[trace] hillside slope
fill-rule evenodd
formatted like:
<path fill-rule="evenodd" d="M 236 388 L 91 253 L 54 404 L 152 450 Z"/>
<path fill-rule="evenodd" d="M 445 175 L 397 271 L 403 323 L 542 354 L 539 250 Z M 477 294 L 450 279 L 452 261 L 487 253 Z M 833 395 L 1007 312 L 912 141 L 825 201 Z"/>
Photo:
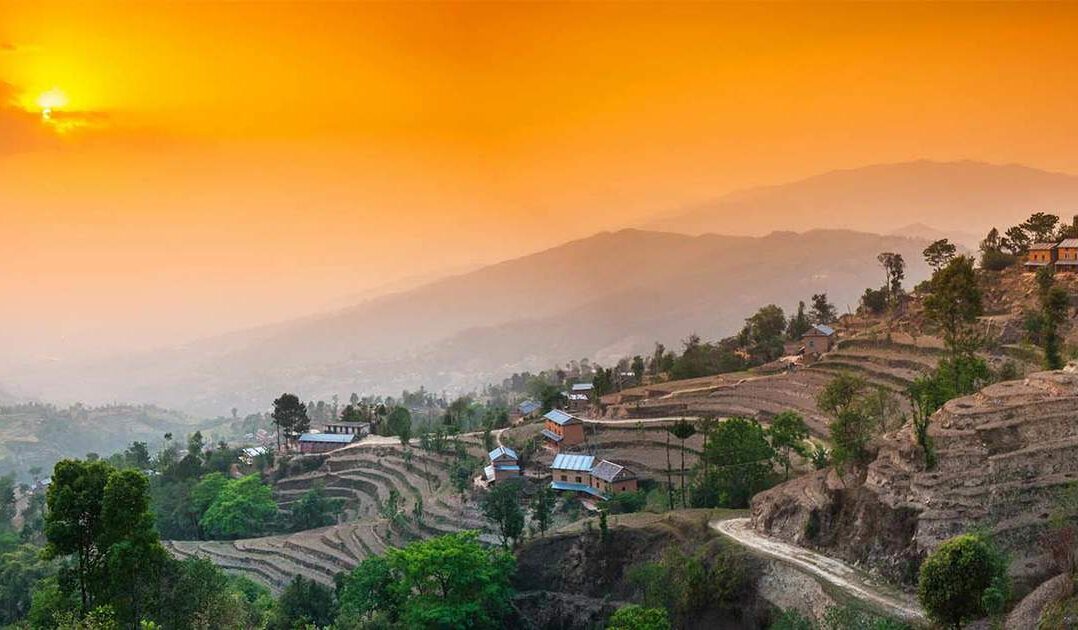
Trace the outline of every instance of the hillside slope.
<path fill-rule="evenodd" d="M 762 305 L 774 302 L 788 309 L 817 292 L 827 292 L 842 311 L 854 304 L 865 287 L 881 285 L 882 277 L 875 260 L 879 251 L 900 251 L 910 263 L 908 282 L 916 282 L 927 274 L 919 255 L 925 241 L 838 230 L 815 230 L 801 234 L 778 232 L 762 237 L 697 236 L 626 230 L 595 236 L 325 315 L 160 352 L 90 365 L 60 366 L 17 374 L 21 384 L 52 399 L 96 401 L 105 391 L 109 398 L 150 402 L 214 415 L 237 405 L 241 410 L 260 409 L 282 391 L 295 390 L 306 398 L 356 392 L 399 393 L 402 388 L 469 389 L 517 370 L 538 370 L 573 358 L 588 357 L 602 361 L 628 353 L 649 351 L 656 340 L 674 347 L 692 331 L 711 338 L 735 333 L 746 316 Z"/>
<path fill-rule="evenodd" d="M 1016 165 L 999 165 L 969 161 L 949 162 L 917 161 L 833 171 L 790 183 L 742 190 L 726 195 L 710 203 L 653 220 L 646 228 L 696 234 L 728 230 L 734 224 L 742 233 L 757 234 L 773 229 L 775 216 L 782 216 L 786 227 L 797 230 L 828 226 L 887 233 L 897 229 L 906 230 L 911 223 L 924 223 L 949 234 L 968 232 L 971 226 L 996 226 L 1000 228 L 1017 223 L 1036 210 L 1067 214 L 1078 207 L 1078 177 Z M 968 246 L 975 245 L 960 237 L 958 242 Z"/>

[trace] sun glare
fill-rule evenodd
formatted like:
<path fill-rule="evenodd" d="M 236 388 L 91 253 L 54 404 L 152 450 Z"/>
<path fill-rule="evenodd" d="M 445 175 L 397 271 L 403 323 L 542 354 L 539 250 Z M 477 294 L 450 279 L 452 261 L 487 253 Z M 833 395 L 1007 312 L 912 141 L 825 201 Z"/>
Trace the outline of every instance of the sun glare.
<path fill-rule="evenodd" d="M 59 88 L 54 88 L 41 94 L 38 98 L 37 103 L 41 109 L 42 118 L 49 121 L 54 110 L 64 107 L 68 104 L 67 96 Z"/>

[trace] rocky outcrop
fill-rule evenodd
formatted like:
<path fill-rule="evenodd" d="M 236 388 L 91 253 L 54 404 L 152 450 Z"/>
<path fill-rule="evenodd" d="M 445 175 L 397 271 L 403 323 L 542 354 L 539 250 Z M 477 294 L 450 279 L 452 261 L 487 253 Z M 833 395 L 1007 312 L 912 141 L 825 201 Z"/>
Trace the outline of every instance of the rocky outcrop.
<path fill-rule="evenodd" d="M 1050 560 L 1038 543 L 1060 487 L 1078 480 L 1078 374 L 1063 371 L 1035 373 L 1024 380 L 994 384 L 973 395 L 950 401 L 933 417 L 930 432 L 940 463 L 932 470 L 926 470 L 909 425 L 881 439 L 875 459 L 860 474 L 841 477 L 833 471 L 823 471 L 794 480 L 758 495 L 752 505 L 753 526 L 768 533 L 860 564 L 900 581 L 911 582 L 921 559 L 946 539 L 975 527 L 988 528 L 1012 559 L 1011 572 L 1020 583 L 1033 584 L 1050 573 Z"/>

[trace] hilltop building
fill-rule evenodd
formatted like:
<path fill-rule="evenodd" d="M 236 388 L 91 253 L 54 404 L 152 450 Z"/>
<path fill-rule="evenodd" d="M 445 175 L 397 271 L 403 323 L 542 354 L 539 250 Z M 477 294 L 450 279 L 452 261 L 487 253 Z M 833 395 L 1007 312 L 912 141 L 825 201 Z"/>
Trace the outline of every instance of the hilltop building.
<path fill-rule="evenodd" d="M 489 452 L 488 455 L 491 464 L 485 467 L 484 471 L 487 482 L 491 483 L 506 479 L 517 478 L 521 476 L 521 468 L 519 465 L 519 456 L 512 448 L 501 446 Z"/>
<path fill-rule="evenodd" d="M 327 422 L 324 426 L 324 433 L 347 435 L 353 435 L 363 437 L 370 433 L 370 423 L 360 422 L 338 421 Z"/>
<path fill-rule="evenodd" d="M 1027 270 L 1034 270 L 1055 263 L 1057 259 L 1057 247 L 1055 243 L 1045 242 L 1039 242 L 1030 245 L 1024 265 Z"/>
<path fill-rule="evenodd" d="M 552 410 L 544 415 L 544 427 L 541 432 L 547 447 L 557 452 L 566 447 L 571 447 L 585 442 L 583 422 L 577 417 L 560 410 Z"/>
<path fill-rule="evenodd" d="M 304 433 L 299 436 L 298 440 L 300 451 L 305 454 L 314 453 L 324 453 L 342 448 L 350 444 L 358 437 L 354 434 L 316 433 Z"/>
<path fill-rule="evenodd" d="M 592 383 L 577 383 L 572 385 L 569 391 L 566 395 L 568 400 L 568 407 L 570 411 L 579 412 L 587 409 L 592 404 L 592 396 L 594 392 L 594 387 Z"/>
<path fill-rule="evenodd" d="M 561 453 L 556 456 L 551 466 L 552 480 L 550 488 L 559 491 L 575 492 L 602 500 L 621 492 L 636 491 L 638 487 L 637 477 L 625 467 L 604 459 L 595 464 L 596 457 L 590 455 Z"/>
<path fill-rule="evenodd" d="M 818 355 L 828 352 L 833 348 L 836 338 L 836 332 L 832 327 L 821 324 L 815 324 L 806 333 L 802 335 L 801 340 L 806 353 Z"/>
<path fill-rule="evenodd" d="M 537 402 L 530 400 L 525 400 L 514 407 L 510 415 L 510 419 L 513 423 L 532 418 L 541 410 L 542 406 Z"/>

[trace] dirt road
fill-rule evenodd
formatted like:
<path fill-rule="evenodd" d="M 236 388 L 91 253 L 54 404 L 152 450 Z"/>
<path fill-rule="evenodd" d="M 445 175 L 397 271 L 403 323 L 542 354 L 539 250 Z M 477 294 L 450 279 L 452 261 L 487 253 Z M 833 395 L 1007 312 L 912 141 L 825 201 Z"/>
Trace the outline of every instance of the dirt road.
<path fill-rule="evenodd" d="M 924 612 L 911 596 L 873 582 L 865 573 L 843 562 L 809 550 L 761 534 L 752 529 L 748 517 L 711 521 L 708 526 L 748 548 L 787 563 L 830 583 L 856 598 L 869 603 L 905 621 L 920 623 L 926 623 Z"/>

